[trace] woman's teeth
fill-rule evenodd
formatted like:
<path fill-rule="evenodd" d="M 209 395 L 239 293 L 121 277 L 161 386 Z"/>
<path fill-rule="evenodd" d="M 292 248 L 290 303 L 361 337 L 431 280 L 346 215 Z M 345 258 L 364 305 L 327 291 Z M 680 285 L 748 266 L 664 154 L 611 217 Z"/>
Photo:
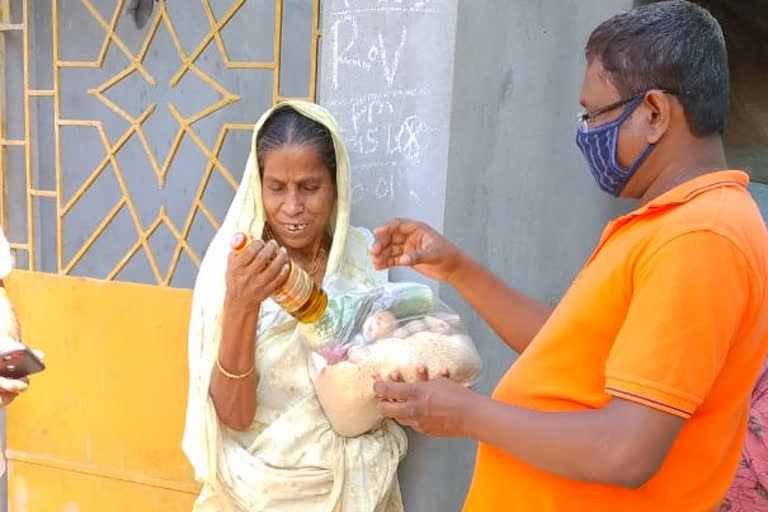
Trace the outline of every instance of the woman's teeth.
<path fill-rule="evenodd" d="M 289 224 L 285 226 L 287 226 L 287 230 L 291 232 L 300 232 L 306 229 L 307 225 L 308 224 Z"/>

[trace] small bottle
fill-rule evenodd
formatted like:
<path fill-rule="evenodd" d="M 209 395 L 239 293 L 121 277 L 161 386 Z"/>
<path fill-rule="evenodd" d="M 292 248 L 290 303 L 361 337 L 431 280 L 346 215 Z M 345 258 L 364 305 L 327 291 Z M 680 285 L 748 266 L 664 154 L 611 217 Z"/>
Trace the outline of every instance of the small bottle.
<path fill-rule="evenodd" d="M 288 313 L 302 323 L 312 323 L 321 318 L 328 305 L 328 297 L 325 291 L 315 283 L 307 272 L 289 258 L 289 274 L 285 283 L 272 295 L 272 299 Z M 236 252 L 242 252 L 251 242 L 247 234 L 239 232 L 233 236 L 230 246 Z"/>

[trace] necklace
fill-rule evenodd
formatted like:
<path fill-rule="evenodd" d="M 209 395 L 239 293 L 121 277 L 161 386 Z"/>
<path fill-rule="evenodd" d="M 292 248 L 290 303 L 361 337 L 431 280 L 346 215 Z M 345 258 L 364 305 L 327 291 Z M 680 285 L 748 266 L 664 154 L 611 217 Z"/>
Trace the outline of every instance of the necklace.
<path fill-rule="evenodd" d="M 326 253 L 326 246 L 331 246 L 331 239 L 327 232 L 325 233 L 322 242 L 311 263 L 311 266 L 308 272 L 309 275 L 315 277 L 320 269 L 322 261 Z M 263 232 L 262 239 L 265 241 L 273 240 L 277 241 L 270 225 L 265 222 Z"/>

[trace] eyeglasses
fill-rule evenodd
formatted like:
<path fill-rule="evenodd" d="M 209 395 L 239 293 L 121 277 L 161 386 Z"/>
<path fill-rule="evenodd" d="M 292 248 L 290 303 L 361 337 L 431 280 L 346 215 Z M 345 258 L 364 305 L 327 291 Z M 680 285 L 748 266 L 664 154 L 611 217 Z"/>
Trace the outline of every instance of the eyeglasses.
<path fill-rule="evenodd" d="M 583 130 L 588 130 L 594 119 L 606 113 L 628 104 L 645 95 L 652 90 L 657 90 L 663 93 L 669 94 L 673 94 L 675 93 L 667 89 L 650 89 L 645 91 L 596 109 L 589 111 L 583 111 L 579 113 L 578 120 Z"/>

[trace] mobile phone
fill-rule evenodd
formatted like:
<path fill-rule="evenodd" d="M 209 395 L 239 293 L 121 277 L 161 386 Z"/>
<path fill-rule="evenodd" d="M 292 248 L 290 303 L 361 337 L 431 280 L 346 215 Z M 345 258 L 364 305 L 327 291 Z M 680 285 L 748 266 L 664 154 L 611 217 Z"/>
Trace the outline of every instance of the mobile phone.
<path fill-rule="evenodd" d="M 0 377 L 15 379 L 23 378 L 29 375 L 43 371 L 46 367 L 41 360 L 32 350 L 27 347 L 22 347 L 0 352 Z"/>

